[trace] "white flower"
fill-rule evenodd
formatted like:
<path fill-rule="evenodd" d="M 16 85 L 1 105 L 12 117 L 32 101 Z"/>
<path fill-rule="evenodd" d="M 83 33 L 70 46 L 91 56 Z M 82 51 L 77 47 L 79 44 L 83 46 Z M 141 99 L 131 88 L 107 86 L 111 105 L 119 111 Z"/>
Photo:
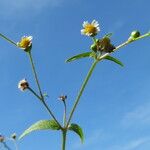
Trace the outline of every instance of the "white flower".
<path fill-rule="evenodd" d="M 93 36 L 97 35 L 97 34 L 100 30 L 99 23 L 95 20 L 93 20 L 90 24 L 88 21 L 84 21 L 83 24 L 83 29 L 81 30 L 81 34 L 88 36 Z"/>
<path fill-rule="evenodd" d="M 18 88 L 22 91 L 26 90 L 29 86 L 29 85 L 26 79 L 22 79 L 18 84 Z"/>

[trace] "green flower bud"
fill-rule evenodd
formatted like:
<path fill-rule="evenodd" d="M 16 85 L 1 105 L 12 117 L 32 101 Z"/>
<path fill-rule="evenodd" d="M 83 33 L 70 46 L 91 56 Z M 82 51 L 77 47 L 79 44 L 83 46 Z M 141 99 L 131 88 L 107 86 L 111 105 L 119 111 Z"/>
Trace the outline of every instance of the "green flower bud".
<path fill-rule="evenodd" d="M 137 38 L 140 36 L 140 32 L 138 31 L 134 31 L 132 32 L 130 37 Z"/>
<path fill-rule="evenodd" d="M 140 36 L 140 32 L 136 30 L 132 32 L 131 33 L 131 34 L 128 40 L 131 41 L 132 41 Z"/>

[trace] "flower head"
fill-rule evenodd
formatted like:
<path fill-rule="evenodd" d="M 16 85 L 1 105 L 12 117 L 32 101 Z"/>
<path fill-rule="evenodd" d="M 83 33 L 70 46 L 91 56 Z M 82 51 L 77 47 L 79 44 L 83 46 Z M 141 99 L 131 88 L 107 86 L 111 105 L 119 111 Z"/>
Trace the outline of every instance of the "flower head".
<path fill-rule="evenodd" d="M 22 91 L 26 90 L 29 86 L 29 85 L 26 79 L 21 80 L 18 84 L 18 88 Z"/>
<path fill-rule="evenodd" d="M 24 51 L 28 51 L 29 48 L 31 48 L 32 42 L 33 37 L 31 36 L 23 36 L 20 41 L 20 42 L 17 43 L 18 47 L 21 47 L 19 48 L 26 50 Z"/>
<path fill-rule="evenodd" d="M 16 140 L 17 136 L 16 133 L 13 133 L 11 136 L 12 139 L 15 140 Z"/>
<path fill-rule="evenodd" d="M 65 101 L 67 99 L 67 95 L 62 95 L 60 97 L 59 95 L 59 99 L 62 101 Z"/>
<path fill-rule="evenodd" d="M 85 28 L 81 30 L 81 34 L 88 36 L 92 36 L 90 37 L 96 36 L 99 31 L 100 31 L 99 24 L 96 20 L 93 20 L 90 24 L 88 21 L 84 21 L 83 24 L 83 28 Z"/>

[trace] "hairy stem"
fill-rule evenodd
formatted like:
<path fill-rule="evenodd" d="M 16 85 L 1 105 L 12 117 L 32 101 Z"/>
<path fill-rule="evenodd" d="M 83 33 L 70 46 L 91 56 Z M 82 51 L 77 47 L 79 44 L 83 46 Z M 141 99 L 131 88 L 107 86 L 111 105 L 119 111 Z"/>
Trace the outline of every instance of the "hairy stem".
<path fill-rule="evenodd" d="M 64 128 L 66 125 L 66 118 L 67 110 L 66 101 L 64 100 L 63 99 L 64 109 L 63 122 Z"/>
<path fill-rule="evenodd" d="M 62 150 L 65 150 L 66 144 L 66 138 L 67 130 L 62 130 Z"/>
<path fill-rule="evenodd" d="M 15 43 L 15 42 L 8 38 L 4 35 L 0 33 L 0 35 L 3 39 L 16 46 L 18 45 Z"/>
<path fill-rule="evenodd" d="M 41 89 L 37 75 L 35 67 L 32 56 L 31 52 L 28 52 L 29 57 L 32 68 L 33 74 L 38 88 L 41 98 L 43 99 L 43 95 Z"/>
<path fill-rule="evenodd" d="M 36 95 L 36 92 L 33 92 L 35 91 L 30 88 L 28 88 L 42 103 L 45 107 L 51 116 L 60 127 L 62 130 L 62 127 L 55 117 L 53 113 L 50 109 L 46 103 L 43 95 L 41 89 L 38 78 L 35 67 L 31 53 L 32 52 L 28 52 L 29 57 L 32 68 L 33 74 L 38 88 L 40 95 L 40 97 L 37 93 Z"/>
<path fill-rule="evenodd" d="M 42 100 L 42 98 L 30 87 L 28 87 L 28 90 L 40 100 Z"/>
<path fill-rule="evenodd" d="M 98 60 L 95 60 L 92 65 L 83 83 L 77 96 L 74 104 L 69 117 L 66 127 L 68 127 L 68 126 L 70 122 L 74 112 L 78 104 L 80 99 L 87 84 L 93 72 L 94 68 L 95 68 L 97 63 L 98 63 Z"/>

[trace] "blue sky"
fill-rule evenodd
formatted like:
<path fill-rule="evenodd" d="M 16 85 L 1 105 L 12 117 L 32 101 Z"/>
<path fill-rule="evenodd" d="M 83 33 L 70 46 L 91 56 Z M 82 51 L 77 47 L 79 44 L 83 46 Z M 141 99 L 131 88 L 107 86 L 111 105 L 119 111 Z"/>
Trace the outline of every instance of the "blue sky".
<path fill-rule="evenodd" d="M 67 105 L 69 109 L 71 108 L 80 86 L 92 62 L 89 58 L 68 64 L 64 60 L 73 55 L 90 50 L 88 46 L 92 43 L 90 38 L 80 35 L 80 31 L 82 27 L 82 22 L 87 20 L 91 21 L 95 19 L 99 21 L 101 30 L 100 37 L 109 32 L 113 32 L 112 41 L 114 45 L 118 45 L 127 39 L 132 30 L 137 29 L 144 33 L 150 30 L 149 7 L 150 3 L 149 0 L 130 0 L 122 1 L 118 0 L 108 1 L 94 0 L 96 1 L 86 0 L 0 0 L 0 32 L 6 35 L 17 42 L 24 35 L 33 35 L 33 55 L 43 91 L 48 93 L 49 97 L 47 101 L 52 108 L 58 118 L 62 120 L 63 105 L 58 101 L 57 97 L 63 93 L 68 95 Z M 150 96 L 149 92 L 150 84 L 150 50 L 149 39 L 147 38 L 127 46 L 112 55 L 118 58 L 124 63 L 125 67 L 123 68 L 107 61 L 99 63 L 94 72 L 82 97 L 76 112 L 75 113 L 72 122 L 80 124 L 84 130 L 85 136 L 85 143 L 81 144 L 79 138 L 73 133 L 68 134 L 67 150 L 97 150 L 101 149 L 106 150 L 149 150 L 150 144 Z M 33 88 L 36 89 L 28 59 L 25 53 L 1 39 L 0 42 L 0 75 L 1 79 L 0 90 L 0 107 L 1 111 L 0 132 L 7 136 L 14 132 L 20 135 L 28 126 L 37 121 L 43 119 L 50 119 L 47 113 L 35 97 L 28 92 L 20 92 L 17 87 L 18 82 L 25 77 Z M 59 132 L 48 131 L 34 132 L 19 142 L 19 150 L 25 150 L 42 149 L 47 150 L 51 149 L 56 150 L 60 149 L 60 144 L 61 138 Z"/>

